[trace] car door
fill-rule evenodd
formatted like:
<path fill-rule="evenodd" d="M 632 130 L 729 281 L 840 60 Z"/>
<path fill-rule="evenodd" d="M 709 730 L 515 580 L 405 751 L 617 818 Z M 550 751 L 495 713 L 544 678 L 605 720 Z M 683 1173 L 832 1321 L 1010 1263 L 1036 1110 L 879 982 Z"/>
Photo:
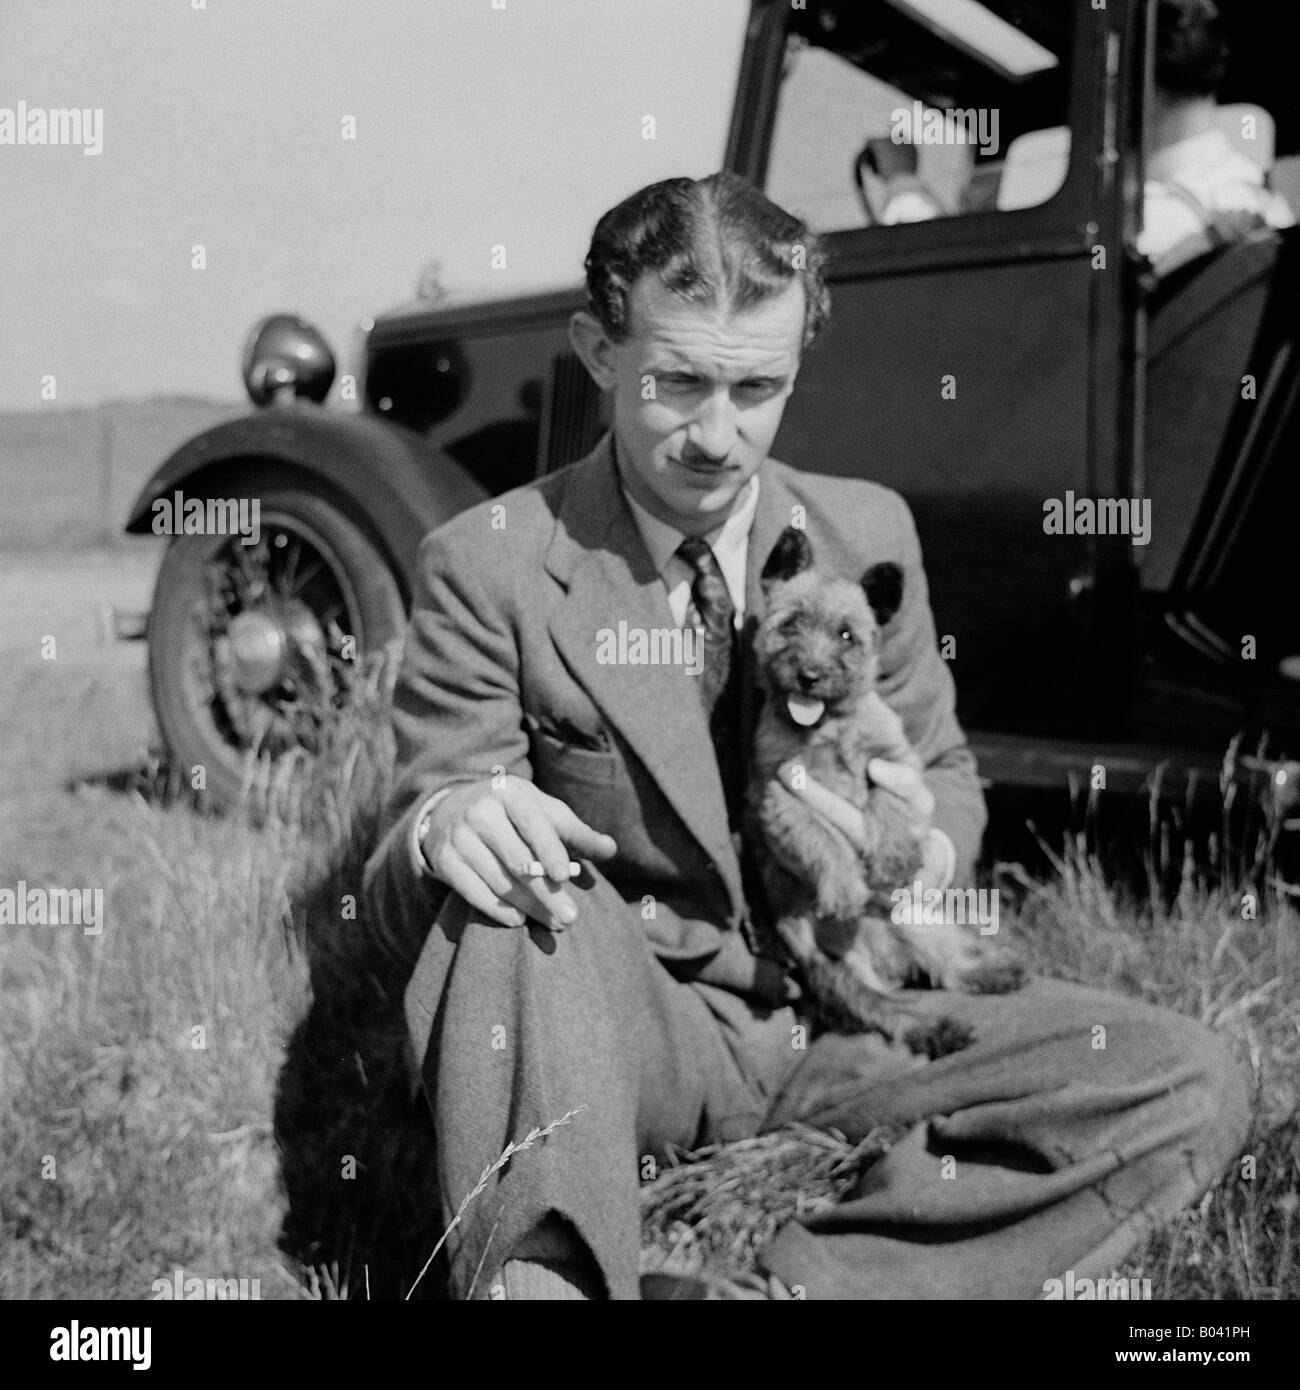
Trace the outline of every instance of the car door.
<path fill-rule="evenodd" d="M 899 490 L 911 504 L 921 535 L 942 651 L 953 663 L 966 727 L 1057 733 L 1113 727 L 1122 719 L 1132 655 L 1127 646 L 1130 541 L 1048 526 L 1053 502 L 1070 521 L 1077 499 L 1121 493 L 1129 480 L 1133 319 L 1122 250 L 1126 204 L 1117 175 L 1127 69 L 1135 47 L 1128 4 L 1064 6 L 1050 0 L 811 0 L 806 6 L 759 5 L 741 78 L 741 107 L 749 116 L 733 129 L 731 163 L 824 236 L 831 252 L 832 321 L 806 358 L 777 443 L 777 456 L 814 471 L 868 477 Z"/>

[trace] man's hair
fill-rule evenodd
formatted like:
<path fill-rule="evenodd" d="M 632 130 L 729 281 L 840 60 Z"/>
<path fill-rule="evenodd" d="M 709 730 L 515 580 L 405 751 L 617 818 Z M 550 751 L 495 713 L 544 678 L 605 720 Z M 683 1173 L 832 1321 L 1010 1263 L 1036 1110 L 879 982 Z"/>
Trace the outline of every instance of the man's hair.
<path fill-rule="evenodd" d="M 1155 81 L 1158 87 L 1175 96 L 1198 97 L 1215 95 L 1223 79 L 1228 53 L 1216 4 L 1211 0 L 1159 0 L 1156 19 Z"/>
<path fill-rule="evenodd" d="M 645 272 L 654 272 L 670 293 L 686 302 L 743 311 L 782 293 L 797 276 L 806 292 L 802 346 L 809 346 L 829 314 L 829 293 L 823 279 L 825 250 L 805 222 L 783 210 L 742 177 L 719 172 L 704 179 L 672 178 L 640 189 L 604 214 L 597 224 L 585 262 L 588 307 L 612 340 L 623 341 L 631 331 L 628 300 L 632 287 Z"/>

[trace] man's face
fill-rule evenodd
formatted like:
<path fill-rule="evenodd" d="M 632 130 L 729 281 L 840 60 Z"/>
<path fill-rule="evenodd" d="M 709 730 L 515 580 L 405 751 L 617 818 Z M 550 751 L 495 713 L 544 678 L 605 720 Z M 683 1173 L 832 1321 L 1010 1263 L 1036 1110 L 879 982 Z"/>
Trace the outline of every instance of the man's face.
<path fill-rule="evenodd" d="M 804 290 L 796 277 L 781 294 L 740 313 L 686 303 L 666 292 L 657 276 L 647 273 L 634 285 L 629 297 L 629 335 L 623 342 L 611 343 L 587 316 L 583 356 L 599 385 L 613 393 L 614 432 L 621 471 L 628 490 L 648 511 L 687 534 L 703 534 L 717 525 L 730 513 L 772 445 L 799 367 L 804 319 Z"/>

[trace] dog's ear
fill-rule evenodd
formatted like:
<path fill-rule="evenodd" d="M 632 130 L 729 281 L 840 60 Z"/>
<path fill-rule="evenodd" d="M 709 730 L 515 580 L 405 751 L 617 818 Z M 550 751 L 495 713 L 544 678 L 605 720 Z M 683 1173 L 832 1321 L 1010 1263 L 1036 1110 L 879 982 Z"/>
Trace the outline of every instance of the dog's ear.
<path fill-rule="evenodd" d="M 878 624 L 883 628 L 901 607 L 903 587 L 903 575 L 900 566 L 892 562 L 882 562 L 869 568 L 862 577 L 861 583 Z"/>
<path fill-rule="evenodd" d="M 774 583 L 786 581 L 812 566 L 811 547 L 805 532 L 798 528 L 789 525 L 780 535 L 768 557 L 760 576 L 761 588 L 765 594 Z"/>

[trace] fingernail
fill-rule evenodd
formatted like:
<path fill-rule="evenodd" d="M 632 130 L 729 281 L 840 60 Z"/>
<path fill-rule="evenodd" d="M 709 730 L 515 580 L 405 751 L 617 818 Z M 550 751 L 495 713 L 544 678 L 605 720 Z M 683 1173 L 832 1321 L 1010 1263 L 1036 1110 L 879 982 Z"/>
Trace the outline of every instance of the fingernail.
<path fill-rule="evenodd" d="M 581 876 L 583 869 L 580 862 L 570 860 L 563 868 L 557 864 L 554 869 L 547 869 L 538 861 L 526 861 L 516 872 L 522 877 L 546 877 L 558 882 Z M 615 842 L 607 836 L 606 840 L 611 853 L 616 847 Z"/>
<path fill-rule="evenodd" d="M 554 915 L 566 924 L 572 923 L 576 917 L 576 909 L 571 905 L 564 903 L 558 903 L 554 909 Z"/>

